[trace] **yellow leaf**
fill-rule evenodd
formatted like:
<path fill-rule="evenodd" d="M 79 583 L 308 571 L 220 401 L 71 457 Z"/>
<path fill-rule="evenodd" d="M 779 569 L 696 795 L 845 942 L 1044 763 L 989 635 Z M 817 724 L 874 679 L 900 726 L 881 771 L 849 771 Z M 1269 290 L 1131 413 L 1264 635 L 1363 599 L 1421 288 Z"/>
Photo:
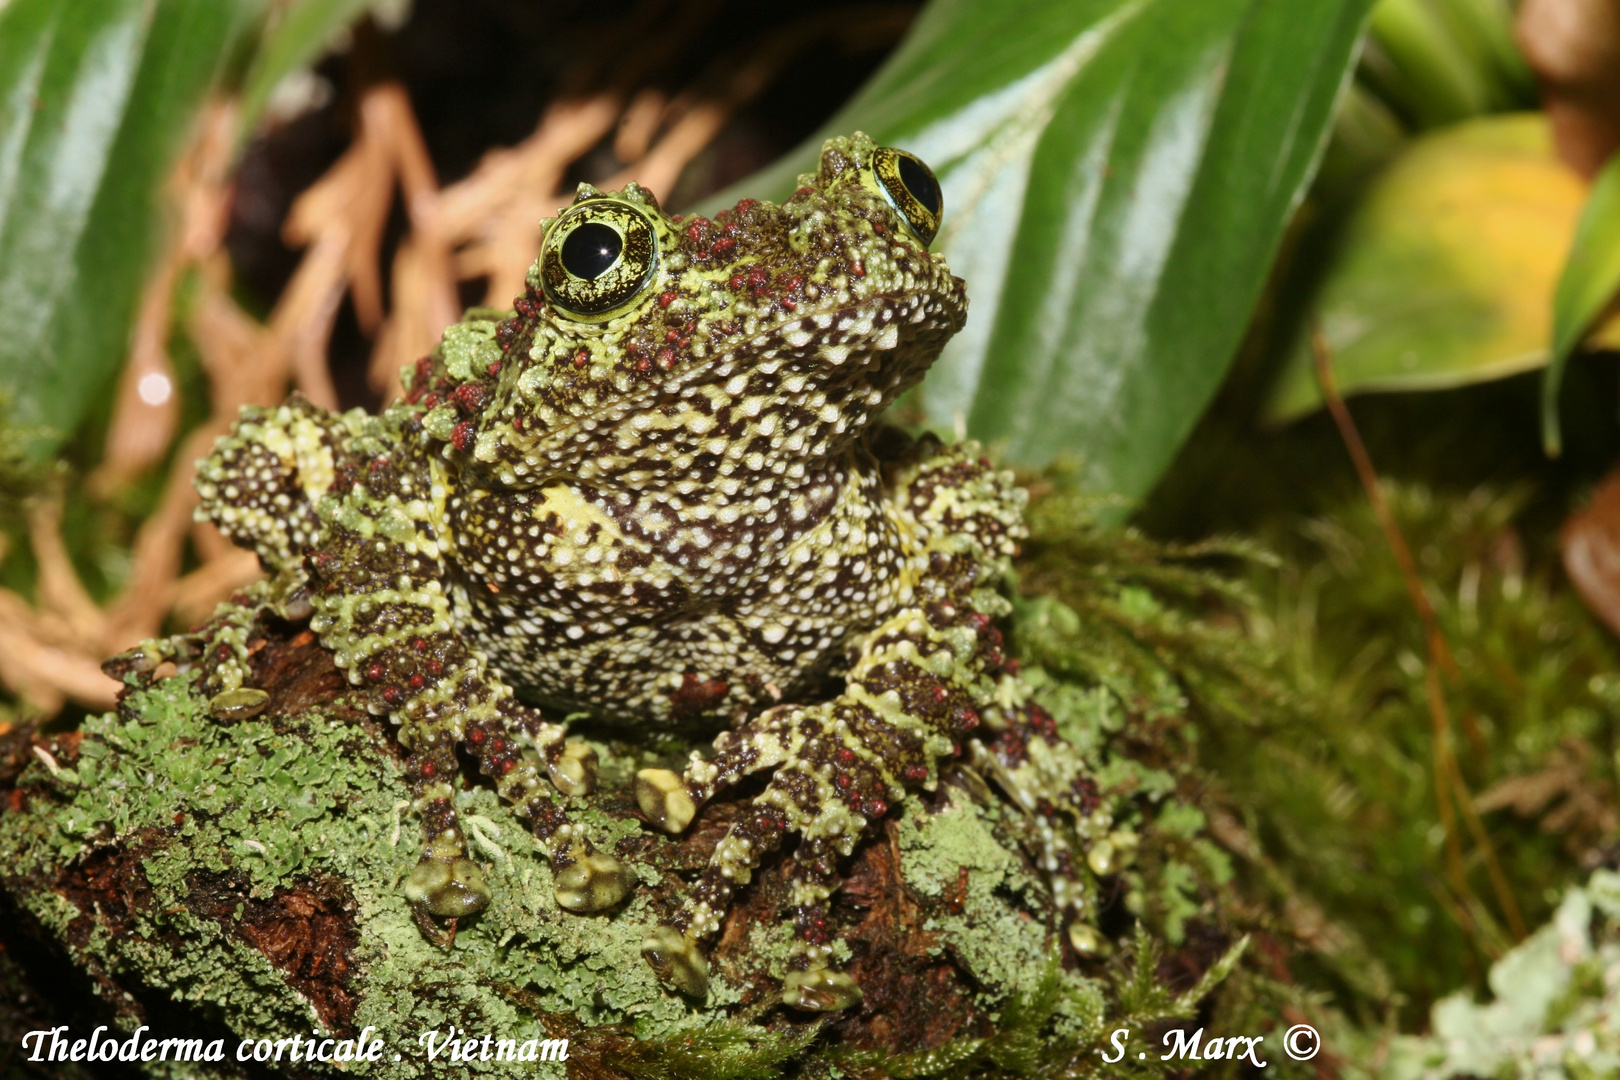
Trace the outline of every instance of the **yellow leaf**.
<path fill-rule="evenodd" d="M 1325 253 L 1326 268 L 1266 409 L 1271 420 L 1292 419 L 1321 405 L 1310 346 L 1310 329 L 1320 327 L 1330 348 L 1341 393 L 1446 388 L 1507 376 L 1545 365 L 1551 336 L 1552 298 L 1586 195 L 1586 183 L 1557 159 L 1544 114 L 1496 115 L 1460 123 L 1413 140 L 1369 185 L 1337 243 Z M 1611 322 L 1599 335 L 1600 342 L 1620 341 L 1620 323 Z"/>

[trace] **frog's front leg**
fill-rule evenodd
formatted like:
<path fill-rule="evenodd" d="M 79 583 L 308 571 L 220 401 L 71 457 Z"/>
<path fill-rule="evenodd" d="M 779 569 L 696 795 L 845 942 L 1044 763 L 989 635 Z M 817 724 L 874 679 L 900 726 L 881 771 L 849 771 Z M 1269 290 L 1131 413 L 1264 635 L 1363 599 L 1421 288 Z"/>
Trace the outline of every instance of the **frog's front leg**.
<path fill-rule="evenodd" d="M 577 912 L 597 911 L 617 903 L 629 889 L 629 874 L 617 860 L 596 850 L 570 821 L 552 793 L 585 794 L 594 782 L 594 759 L 564 741 L 564 730 L 521 703 L 460 631 L 452 614 L 442 503 L 447 482 L 425 457 L 396 445 L 388 456 L 372 456 L 351 489 L 322 501 L 323 540 L 308 562 L 314 579 L 312 623 L 373 712 L 390 714 L 401 726 L 401 739 L 411 753 L 407 768 L 426 839 L 421 860 L 406 882 L 406 893 L 425 928 L 431 916 L 456 919 L 484 909 L 491 895 L 481 869 L 470 860 L 452 799 L 458 770 L 455 748 L 464 744 L 499 791 L 528 820 L 553 864 L 559 905 Z"/>
<path fill-rule="evenodd" d="M 823 705 L 778 707 L 719 739 L 712 760 L 694 759 L 684 778 L 666 770 L 642 770 L 635 785 L 639 805 L 653 824 L 669 832 L 682 831 L 702 803 L 746 774 L 775 767 L 771 782 L 752 802 L 753 813 L 731 827 L 679 911 L 646 936 L 642 953 L 663 979 L 694 997 L 707 992 L 707 964 L 698 944 L 717 931 L 735 890 L 748 882 L 756 865 L 790 832 L 800 835 L 790 876 L 795 939 L 783 992 L 788 1005 L 815 1010 L 843 1009 L 860 1001 L 860 990 L 849 976 L 832 968 L 825 903 L 837 886 L 837 862 L 848 855 L 869 825 L 885 816 L 891 803 L 935 777 L 935 762 L 957 750 L 960 739 L 980 723 L 975 703 L 990 687 L 972 659 L 978 644 L 963 611 L 946 604 L 933 610 L 906 609 L 867 636 L 842 696 Z"/>
<path fill-rule="evenodd" d="M 635 783 L 638 802 L 651 823 L 668 832 L 681 832 L 706 800 L 750 773 L 775 767 L 771 783 L 751 804 L 752 814 L 730 828 L 677 913 L 646 935 L 642 953 L 662 979 L 695 998 L 706 994 L 708 966 L 699 945 L 718 930 L 736 889 L 746 885 L 759 862 L 791 832 L 801 834 L 789 874 L 794 938 L 782 998 L 789 1006 L 818 1011 L 845 1009 L 861 1001 L 860 989 L 848 975 L 833 968 L 827 902 L 838 886 L 837 864 L 907 790 L 933 786 L 940 760 L 959 755 L 994 778 L 1029 818 L 1038 863 L 1052 878 L 1054 907 L 1066 918 L 1087 915 L 1092 895 L 1073 860 L 1074 825 L 1094 821 L 1098 791 L 1074 748 L 1060 738 L 1051 717 L 1033 701 L 1001 659 L 1000 635 L 981 612 L 948 603 L 901 613 L 871 635 L 841 697 L 824 706 L 780 706 L 719 739 L 713 759 L 694 758 L 685 776 L 661 769 L 642 770 Z M 1078 920 L 1069 931 L 1077 950 L 1096 935 Z"/>

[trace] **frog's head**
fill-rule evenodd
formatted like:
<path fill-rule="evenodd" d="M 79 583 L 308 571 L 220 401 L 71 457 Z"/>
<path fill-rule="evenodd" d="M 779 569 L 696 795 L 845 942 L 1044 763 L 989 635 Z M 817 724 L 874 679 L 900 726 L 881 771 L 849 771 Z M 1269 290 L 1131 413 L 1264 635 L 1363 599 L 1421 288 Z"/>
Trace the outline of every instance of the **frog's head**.
<path fill-rule="evenodd" d="M 904 151 L 880 146 L 860 133 L 825 143 L 818 172 L 801 176 L 799 188 L 782 206 L 746 199 L 712 219 L 664 215 L 652 195 L 635 184 L 607 194 L 583 184 L 573 205 L 545 223 L 543 245 L 513 319 L 464 322 L 447 334 L 437 365 L 423 366 L 411 393 L 443 402 L 429 414 L 429 429 L 509 486 L 529 486 L 560 476 L 637 488 L 659 484 L 735 484 L 808 475 L 816 461 L 838 453 L 898 395 L 918 382 L 966 317 L 964 285 L 929 248 L 942 210 L 939 185 L 926 165 Z"/>

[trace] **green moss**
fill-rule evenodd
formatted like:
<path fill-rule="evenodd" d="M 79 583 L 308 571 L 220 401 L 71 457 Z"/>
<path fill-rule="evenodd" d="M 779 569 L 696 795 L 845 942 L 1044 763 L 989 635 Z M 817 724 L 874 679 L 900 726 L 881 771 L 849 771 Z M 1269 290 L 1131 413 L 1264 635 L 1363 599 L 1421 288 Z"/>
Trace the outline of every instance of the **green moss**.
<path fill-rule="evenodd" d="M 1438 743 L 1428 680 L 1428 641 L 1384 534 L 1363 497 L 1347 498 L 1335 511 L 1276 532 L 1274 545 L 1288 557 L 1281 571 L 1253 578 L 1262 602 L 1245 619 L 1256 640 L 1275 647 L 1280 671 L 1308 706 L 1272 713 L 1256 724 L 1212 726 L 1204 754 L 1268 860 L 1275 896 L 1316 905 L 1337 944 L 1306 962 L 1323 966 L 1315 977 L 1369 1023 L 1397 1004 L 1407 1027 L 1421 1024 L 1431 1001 L 1463 984 L 1483 988 L 1485 970 L 1515 943 L 1514 909 L 1527 929 L 1547 917 L 1564 887 L 1576 884 L 1612 841 L 1620 708 L 1613 678 L 1620 656 L 1613 637 L 1589 615 L 1562 575 L 1555 552 L 1524 529 L 1526 492 L 1485 488 L 1454 496 L 1420 485 L 1388 485 L 1386 494 L 1415 558 L 1452 659 L 1441 679 L 1448 727 Z M 1437 754 L 1455 755 L 1459 777 L 1481 817 L 1477 832 L 1459 815 L 1454 840 L 1447 837 L 1435 782 Z M 1505 891 L 1493 885 L 1481 834 L 1501 868 Z M 1463 853 L 1460 874 L 1450 852 L 1454 843 Z"/>

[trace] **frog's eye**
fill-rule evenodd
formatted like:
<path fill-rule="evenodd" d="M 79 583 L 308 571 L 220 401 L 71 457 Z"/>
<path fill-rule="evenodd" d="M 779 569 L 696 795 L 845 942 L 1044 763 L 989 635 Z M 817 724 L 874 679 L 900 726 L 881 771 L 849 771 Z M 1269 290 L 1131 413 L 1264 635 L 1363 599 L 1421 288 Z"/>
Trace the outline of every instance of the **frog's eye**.
<path fill-rule="evenodd" d="M 643 292 L 657 267 L 658 233 L 646 216 L 628 203 L 608 198 L 592 198 L 578 204 L 556 220 L 544 240 L 540 277 L 547 300 L 558 309 L 584 321 L 598 322 L 614 317 Z"/>
<path fill-rule="evenodd" d="M 931 242 L 939 229 L 943 206 L 940 186 L 931 169 L 919 159 L 906 151 L 881 146 L 874 153 L 873 170 L 887 198 L 926 247 Z"/>

